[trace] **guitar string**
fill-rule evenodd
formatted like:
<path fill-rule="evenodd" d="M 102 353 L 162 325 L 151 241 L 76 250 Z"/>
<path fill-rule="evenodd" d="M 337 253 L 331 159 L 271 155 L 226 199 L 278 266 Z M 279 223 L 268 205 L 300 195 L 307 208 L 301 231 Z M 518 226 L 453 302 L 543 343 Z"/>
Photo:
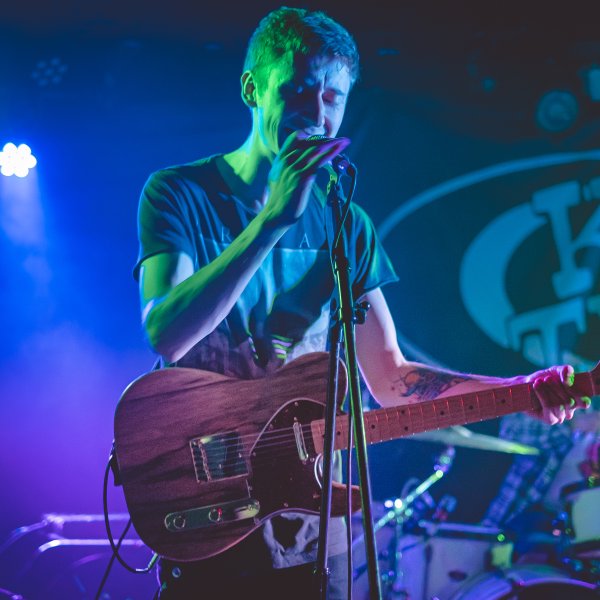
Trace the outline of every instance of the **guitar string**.
<path fill-rule="evenodd" d="M 396 406 L 365 413 L 365 421 L 375 419 L 366 430 L 367 443 L 380 442 L 397 438 L 408 437 L 419 432 L 447 427 L 454 424 L 472 422 L 493 418 L 514 411 L 513 403 L 520 403 L 524 400 L 531 400 L 533 390 L 531 384 L 506 388 L 511 398 L 499 399 L 506 403 L 502 411 L 498 411 L 499 406 L 495 390 L 488 390 L 445 398 L 436 399 L 430 402 Z M 261 457 L 264 450 L 280 450 L 287 446 L 299 452 L 296 442 L 296 435 L 291 425 L 280 429 L 264 430 L 261 435 L 255 433 L 239 435 L 234 431 L 221 434 L 214 434 L 208 438 L 229 433 L 233 434 L 231 440 L 225 440 L 220 444 L 223 449 L 223 461 L 229 452 L 239 450 L 239 446 L 260 439 Z M 306 446 L 306 437 L 312 444 L 310 451 L 315 450 L 311 423 L 301 423 L 300 428 Z M 487 402 L 491 399 L 496 409 L 491 414 L 482 414 L 482 399 Z M 220 459 L 215 450 L 205 447 L 212 464 Z M 456 423 L 440 423 L 440 414 L 446 419 L 452 415 L 452 420 L 456 419 Z M 449 415 L 456 411 L 456 404 L 460 405 L 460 419 L 457 414 Z M 467 420 L 467 405 L 472 412 Z M 347 431 L 342 431 L 343 439 L 347 438 Z M 317 426 L 317 436 L 323 428 Z M 347 423 L 340 428 L 347 430 Z M 484 403 L 483 410 L 487 413 L 487 408 Z"/>
<path fill-rule="evenodd" d="M 239 435 L 232 439 L 224 441 L 220 446 L 224 449 L 224 454 L 228 451 L 239 447 L 240 442 L 258 440 L 262 440 L 260 448 L 275 448 L 286 445 L 290 443 L 295 443 L 296 436 L 292 427 L 283 427 L 283 428 L 268 430 L 259 435 L 255 434 L 251 434 Z M 398 427 L 398 431 L 393 433 L 389 438 L 386 436 L 376 439 L 382 441 L 386 438 L 390 440 L 399 437 L 407 436 L 421 431 L 421 423 L 427 428 L 426 422 L 430 421 L 432 425 L 440 422 L 435 419 L 421 419 L 417 431 L 408 431 L 403 427 Z M 300 424 L 300 428 L 304 439 L 308 438 L 312 440 L 312 427 L 310 423 L 308 424 Z M 342 435 L 347 436 L 347 422 L 336 430 Z M 215 455 L 218 450 L 208 449 L 208 451 L 211 455 Z M 395 427 L 390 427 L 388 422 L 387 429 L 393 431 Z M 382 419 L 378 419 L 381 426 Z M 368 431 L 374 431 L 372 427 Z M 344 415 L 342 418 L 348 419 Z"/>
<path fill-rule="evenodd" d="M 255 467 L 263 466 L 272 464 L 286 455 L 290 455 L 299 456 L 295 433 L 291 427 L 286 427 L 266 432 L 261 439 L 266 441 L 255 447 L 255 451 L 258 450 L 258 454 L 253 456 L 254 452 L 249 453 L 250 462 Z M 232 450 L 235 452 L 239 452 L 239 443 L 236 441 L 231 441 L 223 444 L 223 448 L 221 457 L 215 450 L 210 452 L 210 457 L 208 466 L 209 470 L 215 467 L 215 463 L 223 468 L 221 463 L 225 462 L 235 466 L 235 460 L 231 461 L 226 461 L 228 451 Z M 312 435 L 310 424 L 302 424 L 301 427 L 303 435 L 309 434 Z M 238 440 L 245 438 L 257 439 L 257 435 L 248 435 L 244 436 L 240 436 Z M 306 451 L 311 453 L 313 458 L 315 457 L 314 448 L 309 447 Z M 272 450 L 277 450 L 276 454 Z"/>
<path fill-rule="evenodd" d="M 425 416 L 422 404 L 390 407 L 381 411 L 365 413 L 365 420 L 374 420 L 366 431 L 367 443 L 381 442 L 401 437 L 407 437 L 425 430 L 439 429 L 452 423 L 440 425 L 440 415 L 449 418 L 444 413 L 456 412 L 450 405 L 449 399 L 436 399 L 427 408 L 433 408 L 433 414 Z M 227 461 L 227 454 L 233 450 L 238 454 L 240 443 L 261 439 L 259 446 L 259 455 L 253 458 L 254 465 L 274 462 L 267 452 L 276 449 L 278 458 L 282 456 L 282 452 L 286 447 L 294 454 L 300 454 L 293 427 L 287 426 L 283 428 L 262 431 L 263 435 L 247 434 L 226 441 L 222 444 L 221 455 L 214 449 L 209 449 L 209 469 L 216 464 L 222 467 L 222 463 Z M 500 416 L 504 411 L 495 411 L 491 414 L 483 414 L 480 399 L 482 392 L 455 397 L 452 402 L 459 402 L 462 416 L 457 421 L 468 422 L 465 400 L 469 403 L 469 410 L 475 411 L 470 416 L 475 418 L 469 422 Z M 314 444 L 307 451 L 315 450 L 311 423 L 299 423 L 303 438 L 307 436 Z M 515 398 L 509 387 L 510 400 L 503 408 L 513 413 L 513 402 L 531 398 L 530 393 L 524 398 Z M 336 437 L 343 433 L 345 442 L 347 434 L 347 419 L 342 428 L 338 428 Z M 417 428 L 415 427 L 412 418 L 415 411 L 418 418 Z M 492 394 L 494 406 L 498 408 L 496 395 Z M 402 426 L 399 422 L 401 418 L 410 424 Z M 388 419 L 392 415 L 392 424 Z M 452 420 L 459 416 L 454 414 Z M 340 415 L 341 419 L 346 415 Z M 387 434 L 381 433 L 387 430 Z"/>
<path fill-rule="evenodd" d="M 407 405 L 399 405 L 365 413 L 365 421 L 371 421 L 366 431 L 367 443 L 372 443 L 410 436 L 419 432 L 446 427 L 456 423 L 440 423 L 440 414 L 446 419 L 450 416 L 458 423 L 474 422 L 499 416 L 505 412 L 513 412 L 513 404 L 531 398 L 531 387 L 527 384 L 523 390 L 507 388 L 511 399 L 506 404 L 503 411 L 498 411 L 497 397 L 493 390 L 472 393 L 453 397 L 437 399 L 430 402 Z M 296 435 L 291 425 L 280 429 L 264 430 L 261 435 L 254 433 L 239 435 L 234 431 L 217 434 L 208 437 L 224 436 L 228 433 L 233 434 L 231 440 L 224 440 L 221 444 L 224 460 L 228 452 L 239 450 L 239 445 L 261 439 L 261 451 L 273 449 L 279 450 L 286 446 L 294 447 Z M 301 423 L 300 427 L 306 448 L 306 437 L 313 446 L 308 450 L 313 451 L 314 443 L 311 423 L 322 419 L 316 419 L 309 423 Z M 490 393 L 496 408 L 491 414 L 482 414 L 481 398 L 489 397 Z M 206 448 L 212 464 L 220 459 L 215 449 Z M 339 430 L 343 429 L 343 441 L 347 436 L 347 420 Z M 460 415 L 455 407 L 450 408 L 451 403 L 460 405 Z M 474 411 L 467 420 L 467 406 Z M 518 398 L 521 391 L 525 392 L 525 397 Z M 317 426 L 317 436 L 323 428 Z M 425 408 L 430 413 L 425 415 Z M 448 412 L 448 417 L 443 414 Z M 508 399 L 500 399 L 504 402 Z"/>
<path fill-rule="evenodd" d="M 402 425 L 398 420 L 399 414 L 407 409 L 401 407 L 392 407 L 384 412 L 382 418 L 375 416 L 375 422 L 367 424 L 372 426 L 366 430 L 372 434 L 367 434 L 368 442 L 380 442 L 401 437 L 408 437 L 416 433 L 452 425 L 452 423 L 440 425 L 440 417 L 435 415 L 426 417 L 421 409 L 418 412 L 418 423 L 414 423 L 410 415 L 402 415 L 409 424 Z M 292 427 L 281 428 L 264 431 L 262 435 L 250 434 L 238 436 L 234 439 L 226 441 L 222 444 L 224 456 L 229 451 L 238 448 L 240 442 L 262 439 L 264 441 L 260 445 L 261 450 L 268 449 L 274 449 L 294 444 L 296 436 Z M 474 408 L 471 415 L 475 421 L 500 416 L 497 412 L 490 415 L 486 414 L 482 415 L 480 407 Z M 312 427 L 310 423 L 306 424 L 302 423 L 300 427 L 303 437 L 312 439 Z M 466 418 L 467 414 L 466 408 L 462 407 L 460 422 L 471 421 Z M 396 413 L 392 415 L 397 423 L 389 422 L 390 412 Z M 347 435 L 347 424 L 344 424 L 342 434 Z M 217 456 L 216 450 L 210 450 L 211 456 Z M 390 435 L 379 435 L 387 430 Z M 373 438 L 374 431 L 378 434 Z"/>
<path fill-rule="evenodd" d="M 226 460 L 229 452 L 239 453 L 240 443 L 247 441 L 262 440 L 255 448 L 259 450 L 258 456 L 252 457 L 253 453 L 249 453 L 254 465 L 270 463 L 275 458 L 283 456 L 282 451 L 288 448 L 292 454 L 299 454 L 295 432 L 291 427 L 285 427 L 264 432 L 261 437 L 254 434 L 249 434 L 224 442 L 219 449 L 209 449 L 209 467 L 224 462 L 232 462 Z M 385 424 L 388 435 L 384 435 L 383 419 L 377 420 L 375 429 L 370 428 L 366 431 L 367 437 L 367 443 L 381 442 L 403 437 L 408 437 L 422 431 L 440 428 L 430 425 L 439 425 L 439 419 L 419 419 L 419 425 L 416 429 L 412 426 L 408 430 L 400 426 L 395 432 L 395 427 L 390 427 L 389 422 Z M 314 440 L 312 440 L 312 429 L 311 424 L 301 424 L 301 430 L 304 438 L 308 437 L 312 442 L 312 447 L 305 446 L 306 452 L 314 453 Z M 343 424 L 342 441 L 341 445 L 345 446 L 347 438 L 347 424 Z M 277 450 L 277 454 L 268 455 L 272 450 Z"/>
<path fill-rule="evenodd" d="M 505 411 L 498 411 L 488 414 L 482 414 L 481 407 L 472 402 L 469 406 L 461 405 L 460 415 L 454 414 L 449 416 L 447 403 L 439 401 L 444 407 L 445 411 L 435 411 L 429 416 L 425 415 L 422 408 L 418 403 L 410 407 L 418 408 L 417 415 L 412 415 L 413 409 L 407 410 L 406 406 L 390 407 L 377 415 L 373 412 L 365 412 L 365 425 L 370 425 L 369 431 L 379 431 L 386 429 L 391 432 L 390 437 L 385 436 L 376 439 L 382 441 L 399 437 L 403 437 L 429 430 L 447 427 L 457 423 L 472 422 L 501 416 Z M 235 448 L 241 440 L 243 442 L 261 438 L 270 440 L 262 447 L 275 447 L 282 443 L 288 443 L 288 439 L 293 441 L 295 437 L 292 425 L 277 429 L 264 429 L 262 434 L 251 433 L 253 434 L 235 435 L 234 439 L 225 441 L 222 445 L 227 448 Z M 308 434 L 312 439 L 312 428 L 311 423 L 299 423 L 303 437 Z M 509 402 L 505 406 L 506 412 L 512 411 L 514 402 Z M 337 419 L 347 419 L 347 414 L 342 414 Z M 341 428 L 347 430 L 347 420 Z M 467 417 L 467 413 L 471 411 L 472 419 Z M 453 421 L 447 424 L 442 422 L 445 420 Z M 323 421 L 323 419 L 316 419 L 313 421 Z"/>

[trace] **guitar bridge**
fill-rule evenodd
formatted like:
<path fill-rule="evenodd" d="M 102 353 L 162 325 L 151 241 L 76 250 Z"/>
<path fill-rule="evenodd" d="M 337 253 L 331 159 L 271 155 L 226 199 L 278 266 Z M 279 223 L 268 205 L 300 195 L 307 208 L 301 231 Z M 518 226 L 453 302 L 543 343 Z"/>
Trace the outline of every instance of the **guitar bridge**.
<path fill-rule="evenodd" d="M 197 481 L 201 483 L 246 475 L 248 471 L 243 457 L 242 444 L 238 433 L 234 431 L 195 438 L 189 442 Z"/>

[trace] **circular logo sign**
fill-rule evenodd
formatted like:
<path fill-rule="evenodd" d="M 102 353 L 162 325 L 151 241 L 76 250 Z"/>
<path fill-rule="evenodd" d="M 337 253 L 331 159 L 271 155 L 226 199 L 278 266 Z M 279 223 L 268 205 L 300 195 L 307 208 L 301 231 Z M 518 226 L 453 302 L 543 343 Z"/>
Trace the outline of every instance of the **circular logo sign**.
<path fill-rule="evenodd" d="M 378 231 L 394 261 L 401 283 L 385 291 L 398 327 L 401 344 L 417 359 L 497 373 L 500 363 L 508 372 L 528 368 L 524 361 L 541 367 L 567 361 L 587 370 L 600 358 L 600 289 L 600 150 L 542 156 L 495 165 L 451 180 L 426 191 L 404 203 L 383 222 Z"/>

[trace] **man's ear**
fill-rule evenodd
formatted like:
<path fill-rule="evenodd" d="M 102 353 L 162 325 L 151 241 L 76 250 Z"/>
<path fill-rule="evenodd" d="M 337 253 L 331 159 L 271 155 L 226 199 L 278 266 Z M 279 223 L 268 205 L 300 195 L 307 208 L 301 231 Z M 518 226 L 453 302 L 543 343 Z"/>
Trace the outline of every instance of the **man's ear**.
<path fill-rule="evenodd" d="M 245 71 L 241 77 L 241 93 L 242 99 L 246 105 L 250 108 L 254 108 L 257 106 L 256 99 L 256 88 L 254 74 L 250 71 Z"/>

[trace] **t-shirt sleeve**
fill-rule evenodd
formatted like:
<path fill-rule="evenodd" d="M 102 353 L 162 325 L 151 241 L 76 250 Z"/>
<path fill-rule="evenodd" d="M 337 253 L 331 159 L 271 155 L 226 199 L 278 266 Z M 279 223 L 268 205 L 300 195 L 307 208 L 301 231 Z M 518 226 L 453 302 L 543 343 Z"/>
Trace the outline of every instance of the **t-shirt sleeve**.
<path fill-rule="evenodd" d="M 138 258 L 133 272 L 135 279 L 139 279 L 140 266 L 144 260 L 154 255 L 165 252 L 184 252 L 193 257 L 192 239 L 184 217 L 185 208 L 182 202 L 182 195 L 178 190 L 177 179 L 166 171 L 158 171 L 150 176 L 141 193 L 138 212 L 138 235 L 139 245 Z"/>
<path fill-rule="evenodd" d="M 352 223 L 352 238 L 353 242 L 351 246 L 355 249 L 354 259 L 355 265 L 353 274 L 351 273 L 353 293 L 355 299 L 368 292 L 384 285 L 398 280 L 391 262 L 379 238 L 371 220 L 362 208 L 354 204 L 354 217 Z"/>

